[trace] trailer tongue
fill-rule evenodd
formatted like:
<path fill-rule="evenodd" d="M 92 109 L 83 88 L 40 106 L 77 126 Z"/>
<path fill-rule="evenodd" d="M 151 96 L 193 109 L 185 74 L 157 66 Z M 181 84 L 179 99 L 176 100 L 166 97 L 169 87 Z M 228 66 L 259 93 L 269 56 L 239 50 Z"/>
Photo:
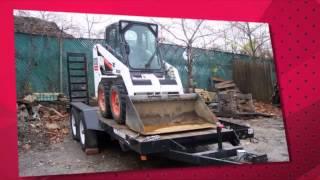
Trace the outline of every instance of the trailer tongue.
<path fill-rule="evenodd" d="M 183 94 L 185 95 L 157 96 L 146 96 L 140 95 L 129 97 L 127 99 L 126 120 L 127 118 L 126 124 L 129 128 L 141 134 L 146 135 L 159 134 L 177 132 L 201 129 L 215 128 L 216 118 L 215 116 L 197 94 Z"/>

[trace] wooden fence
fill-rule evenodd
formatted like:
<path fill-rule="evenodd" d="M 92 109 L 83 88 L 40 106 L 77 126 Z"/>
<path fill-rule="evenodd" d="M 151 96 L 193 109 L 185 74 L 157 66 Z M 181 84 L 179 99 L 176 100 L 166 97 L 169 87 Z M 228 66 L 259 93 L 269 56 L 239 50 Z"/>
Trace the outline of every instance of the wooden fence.
<path fill-rule="evenodd" d="M 273 88 L 275 75 L 273 66 L 273 62 L 263 61 L 249 61 L 235 60 L 233 63 L 233 79 L 236 84 L 242 93 L 251 93 L 254 99 L 260 100 L 266 102 L 271 102 L 271 98 L 273 93 Z"/>

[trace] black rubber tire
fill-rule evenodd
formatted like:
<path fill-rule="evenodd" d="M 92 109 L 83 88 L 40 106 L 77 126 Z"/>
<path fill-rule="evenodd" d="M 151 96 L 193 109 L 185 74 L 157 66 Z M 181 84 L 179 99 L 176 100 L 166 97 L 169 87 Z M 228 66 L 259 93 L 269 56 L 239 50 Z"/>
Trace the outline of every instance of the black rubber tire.
<path fill-rule="evenodd" d="M 99 84 L 98 89 L 101 88 L 103 88 L 105 99 L 105 103 L 106 111 L 103 111 L 99 108 L 101 115 L 106 118 L 112 118 L 112 115 L 110 107 L 109 98 L 111 81 L 107 81 L 106 79 L 102 79 Z"/>
<path fill-rule="evenodd" d="M 85 150 L 88 149 L 98 148 L 98 139 L 97 132 L 93 130 L 89 130 L 85 127 L 87 127 L 83 117 L 83 113 L 80 113 L 80 119 L 78 128 L 79 130 L 79 140 L 81 147 L 83 151 L 87 151 Z M 84 137 L 84 141 L 83 142 L 80 133 L 83 133 Z M 80 132 L 81 126 L 82 124 L 83 128 L 83 132 Z"/>
<path fill-rule="evenodd" d="M 118 91 L 117 92 L 119 95 L 120 93 L 120 115 L 119 117 L 115 117 L 114 115 L 114 111 L 113 113 L 112 108 L 109 109 L 111 109 L 112 116 L 115 121 L 119 124 L 125 124 L 126 116 L 126 103 L 127 91 L 125 86 L 123 82 L 121 81 L 115 81 L 115 83 L 111 86 L 109 96 L 110 107 L 111 107 L 111 94 L 112 90 Z"/>
<path fill-rule="evenodd" d="M 71 113 L 69 118 L 70 124 L 70 131 L 73 139 L 77 141 L 79 141 L 79 127 L 78 129 L 79 124 L 78 111 L 76 109 L 72 108 L 71 109 Z M 75 121 L 76 134 L 73 133 L 73 128 L 72 130 L 73 126 L 72 119 L 73 117 Z"/>

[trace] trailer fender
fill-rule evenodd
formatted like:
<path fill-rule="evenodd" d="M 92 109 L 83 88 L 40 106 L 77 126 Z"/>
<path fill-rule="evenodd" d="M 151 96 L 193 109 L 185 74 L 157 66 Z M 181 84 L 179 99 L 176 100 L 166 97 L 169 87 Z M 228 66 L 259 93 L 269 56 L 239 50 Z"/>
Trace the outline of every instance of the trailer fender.
<path fill-rule="evenodd" d="M 85 104 L 81 102 L 71 102 L 71 106 L 74 108 L 75 108 L 81 112 L 82 112 L 83 120 L 84 120 L 86 125 L 86 129 L 90 130 L 103 131 L 105 130 L 101 128 L 97 114 L 98 108 L 96 107 L 92 107 Z"/>

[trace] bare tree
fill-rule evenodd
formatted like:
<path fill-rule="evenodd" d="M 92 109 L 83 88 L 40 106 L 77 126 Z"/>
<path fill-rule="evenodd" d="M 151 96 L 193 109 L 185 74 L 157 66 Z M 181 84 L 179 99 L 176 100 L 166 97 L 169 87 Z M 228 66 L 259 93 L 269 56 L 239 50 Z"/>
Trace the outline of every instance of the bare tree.
<path fill-rule="evenodd" d="M 56 16 L 54 20 L 54 21 L 57 25 L 59 28 L 61 33 L 66 32 L 71 32 L 72 35 L 75 35 L 76 33 L 81 34 L 81 28 L 73 22 L 73 17 L 65 18 L 67 17 L 60 16 Z"/>
<path fill-rule="evenodd" d="M 205 26 L 205 20 L 188 20 L 184 19 L 178 20 L 171 19 L 172 23 L 168 24 L 168 23 L 164 24 L 156 21 L 152 19 L 153 22 L 157 23 L 160 27 L 160 33 L 162 42 L 167 42 L 175 44 L 183 45 L 186 49 L 186 55 L 187 67 L 186 67 L 188 75 L 188 91 L 193 93 L 195 86 L 194 88 L 193 69 L 193 65 L 195 60 L 196 54 L 194 50 L 195 44 L 199 47 L 205 48 L 210 45 L 214 44 L 215 39 L 209 38 L 207 37 L 213 36 L 218 34 L 218 32 L 212 30 Z M 173 41 L 168 38 L 163 38 L 166 36 L 164 33 L 165 31 L 170 37 L 175 40 Z"/>
<path fill-rule="evenodd" d="M 38 11 L 39 15 L 39 19 L 40 18 L 43 20 L 48 21 L 52 21 L 57 18 L 56 16 L 53 12 L 45 11 Z"/>
<path fill-rule="evenodd" d="M 258 23 L 260 24 L 255 23 L 241 22 L 234 22 L 230 23 L 230 28 L 232 32 L 230 33 L 232 37 L 225 38 L 231 41 L 233 46 L 231 49 L 234 50 L 239 51 L 252 57 L 252 59 L 264 58 L 267 56 L 272 56 L 271 43 L 267 25 L 266 24 Z"/>
<path fill-rule="evenodd" d="M 98 17 L 94 15 L 85 14 L 86 28 L 87 33 L 86 31 L 86 33 L 88 38 L 90 38 L 94 35 L 96 34 L 92 31 L 94 27 L 94 26 L 100 23 L 101 23 L 101 19 Z"/>
<path fill-rule="evenodd" d="M 231 52 L 233 54 L 239 53 L 240 49 L 241 43 L 239 43 L 237 39 L 239 35 L 240 34 L 238 34 L 234 32 L 234 28 L 227 26 L 225 26 L 221 32 L 222 35 L 221 36 L 223 44 L 219 49 L 225 52 Z M 221 48 L 222 47 L 224 48 Z"/>
<path fill-rule="evenodd" d="M 95 15 L 85 14 L 84 18 L 85 22 L 85 27 L 83 27 L 84 31 L 85 31 L 86 37 L 91 38 L 103 38 L 104 36 L 105 31 L 105 27 L 101 28 L 102 27 L 96 25 L 103 24 L 110 24 L 113 18 L 111 17 L 106 18 L 102 16 L 98 15 Z M 100 29 L 98 28 L 100 27 Z"/>

